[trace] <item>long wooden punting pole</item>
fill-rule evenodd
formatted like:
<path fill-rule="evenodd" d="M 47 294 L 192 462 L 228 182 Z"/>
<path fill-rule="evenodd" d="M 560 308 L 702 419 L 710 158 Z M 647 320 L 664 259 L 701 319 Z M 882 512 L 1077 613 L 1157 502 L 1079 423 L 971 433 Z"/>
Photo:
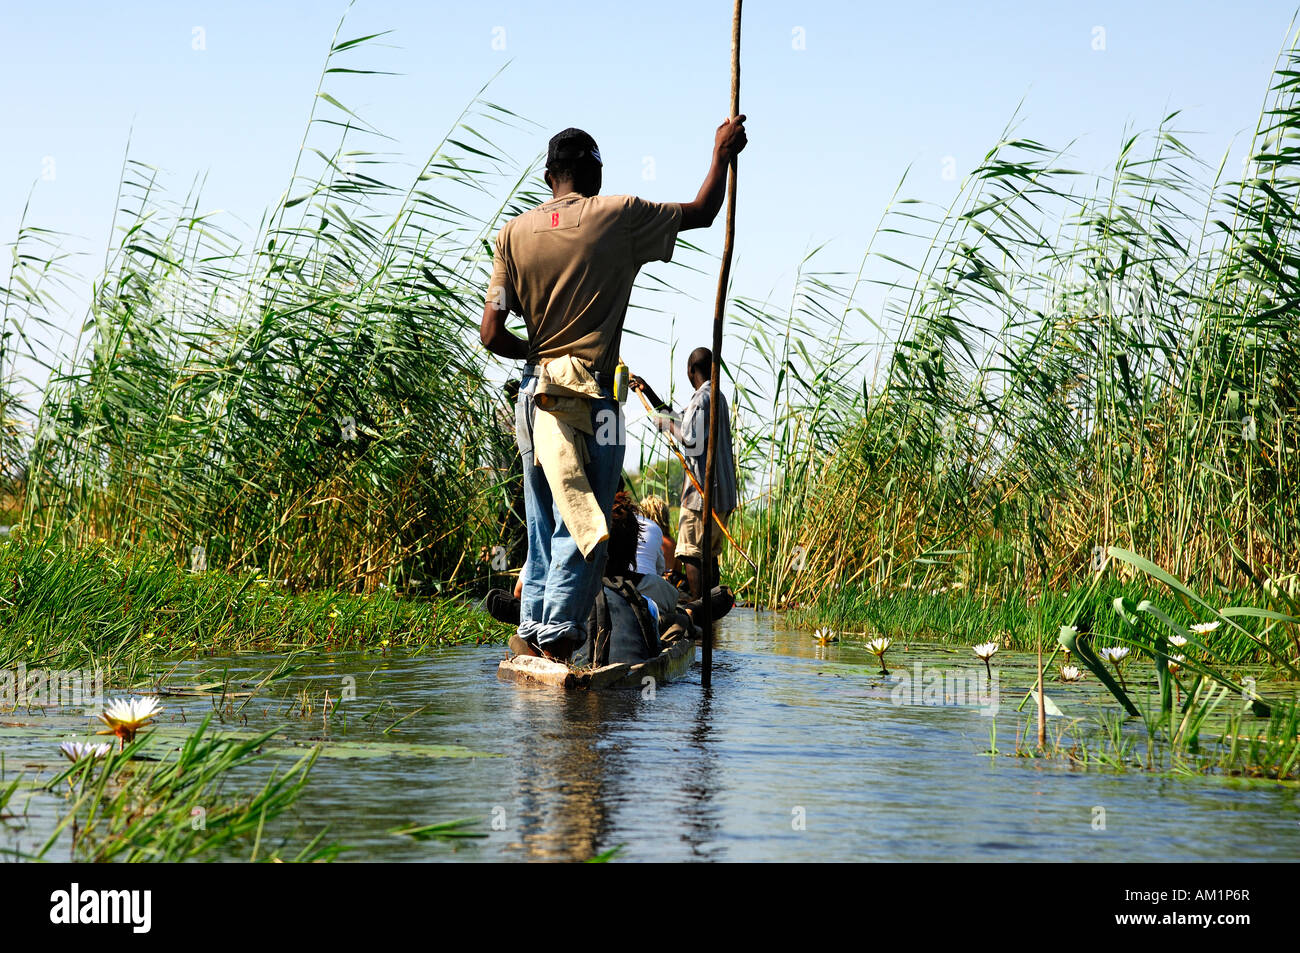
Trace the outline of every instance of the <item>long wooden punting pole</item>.
<path fill-rule="evenodd" d="M 713 508 L 713 492 L 715 484 L 715 458 L 717 433 L 719 381 L 721 364 L 725 308 L 734 243 L 737 173 L 737 160 L 733 154 L 730 162 L 724 246 L 715 307 L 712 348 L 713 357 L 710 385 L 710 404 L 703 500 L 703 536 L 701 576 L 703 594 L 702 625 L 703 633 L 702 656 L 702 687 L 711 688 L 712 650 L 712 618 L 711 591 L 716 582 L 713 571 L 712 548 L 714 515 Z M 739 116 L 741 9 L 743 0 L 735 0 L 732 34 L 731 61 L 731 119 Z"/>

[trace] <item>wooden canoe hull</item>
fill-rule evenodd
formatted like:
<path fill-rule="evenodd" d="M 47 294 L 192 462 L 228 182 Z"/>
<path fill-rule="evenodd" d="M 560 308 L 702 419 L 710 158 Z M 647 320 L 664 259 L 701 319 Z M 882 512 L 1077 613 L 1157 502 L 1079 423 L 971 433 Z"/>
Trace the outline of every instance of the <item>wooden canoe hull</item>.
<path fill-rule="evenodd" d="M 690 639 L 680 639 L 665 649 L 656 657 L 635 665 L 620 662 L 597 669 L 575 669 L 566 664 L 538 657 L 516 656 L 503 660 L 498 667 L 498 677 L 504 680 L 543 685 L 569 690 L 585 690 L 632 687 L 642 688 L 647 678 L 653 679 L 655 683 L 664 683 L 680 678 L 689 670 L 695 659 L 695 645 Z"/>

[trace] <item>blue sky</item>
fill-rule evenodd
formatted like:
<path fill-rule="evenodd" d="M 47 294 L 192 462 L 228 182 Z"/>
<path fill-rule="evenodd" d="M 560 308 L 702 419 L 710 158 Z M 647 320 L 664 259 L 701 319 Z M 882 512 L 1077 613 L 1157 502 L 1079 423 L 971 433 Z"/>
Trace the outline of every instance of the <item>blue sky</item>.
<path fill-rule="evenodd" d="M 1172 108 L 1184 110 L 1180 125 L 1206 161 L 1243 155 L 1294 8 L 1292 2 L 1071 2 L 751 3 L 744 19 L 742 108 L 749 116 L 751 146 L 741 161 L 735 289 L 741 294 L 786 300 L 800 258 L 815 245 L 830 241 L 822 266 L 854 269 L 900 176 L 912 167 L 905 195 L 946 204 L 1022 102 L 1020 132 L 1056 147 L 1074 141 L 1072 166 L 1098 172 L 1112 164 L 1125 127 L 1151 128 Z M 344 3 L 99 3 L 62 1 L 39 4 L 6 3 L 0 11 L 0 86 L 5 94 L 0 173 L 0 237 L 10 242 L 31 192 L 30 222 L 67 233 L 88 283 L 103 258 L 123 151 L 133 128 L 132 157 L 166 170 L 165 184 L 179 199 L 196 175 L 207 174 L 204 205 L 253 224 L 285 187 L 320 69 Z M 595 134 L 606 161 L 605 190 L 676 202 L 693 198 L 707 165 L 713 130 L 728 110 L 730 2 L 645 4 L 358 2 L 349 13 L 345 37 L 392 29 L 387 45 L 363 51 L 349 65 L 395 71 L 398 77 L 347 77 L 333 86 L 343 100 L 394 140 L 390 146 L 416 166 L 476 91 L 507 63 L 488 96 L 541 126 L 502 137 L 504 165 L 527 163 L 556 129 L 576 124 Z M 712 305 L 708 278 L 683 283 L 694 297 L 668 303 L 684 348 L 707 341 Z M 637 343 L 639 360 L 656 380 L 667 377 L 667 349 Z M 629 326 L 659 334 L 665 321 L 641 314 Z M 722 247 L 721 224 L 698 240 L 713 253 Z M 942 176 L 949 156 L 958 178 Z"/>

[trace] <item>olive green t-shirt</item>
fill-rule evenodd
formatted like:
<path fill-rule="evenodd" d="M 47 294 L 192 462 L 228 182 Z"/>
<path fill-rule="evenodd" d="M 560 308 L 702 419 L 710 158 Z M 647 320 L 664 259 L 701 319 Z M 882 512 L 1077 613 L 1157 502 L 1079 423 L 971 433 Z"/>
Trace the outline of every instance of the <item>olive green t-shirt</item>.
<path fill-rule="evenodd" d="M 496 239 L 494 267 L 488 297 L 524 317 L 529 338 L 528 361 L 532 363 L 569 354 L 587 360 L 595 371 L 613 372 L 617 364 L 621 334 L 634 281 L 641 266 L 653 260 L 671 261 L 682 213 L 680 203 L 653 203 L 628 195 L 586 197 L 572 191 L 517 216 L 501 229 Z"/>

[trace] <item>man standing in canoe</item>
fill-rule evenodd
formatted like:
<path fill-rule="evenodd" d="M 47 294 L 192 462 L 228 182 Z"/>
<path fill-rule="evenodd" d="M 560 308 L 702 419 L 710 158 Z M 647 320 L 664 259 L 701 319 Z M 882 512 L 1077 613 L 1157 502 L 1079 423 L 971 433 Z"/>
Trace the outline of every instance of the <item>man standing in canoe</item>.
<path fill-rule="evenodd" d="M 704 486 L 711 395 L 712 351 L 700 346 L 692 351 L 687 360 L 687 377 L 694 391 L 683 414 L 679 418 L 642 378 L 634 376 L 631 386 L 643 393 L 658 415 L 655 426 L 671 435 L 679 444 L 693 479 L 688 478 L 683 488 L 677 544 L 675 554 L 684 574 L 693 599 L 699 600 L 703 593 L 703 554 L 704 502 L 699 488 Z M 723 535 L 721 531 L 737 504 L 737 487 L 728 408 L 725 395 L 718 393 L 718 435 L 715 445 L 713 508 L 719 524 L 711 536 L 710 558 L 714 565 L 711 578 L 718 579 L 717 562 L 722 550 Z"/>
<path fill-rule="evenodd" d="M 516 407 L 516 432 L 523 465 L 528 554 L 524 567 L 519 627 L 510 647 L 517 654 L 541 654 L 564 661 L 586 640 L 588 619 L 601 583 L 611 511 L 625 450 L 621 413 L 614 399 L 613 380 L 630 293 L 640 267 L 653 260 L 670 261 L 679 231 L 710 226 L 724 202 L 728 164 L 746 145 L 743 115 L 718 127 L 710 168 L 696 199 L 687 203 L 652 203 L 633 196 L 601 196 L 602 159 L 592 136 L 570 127 L 549 140 L 545 177 L 554 197 L 508 222 L 497 235 L 493 273 L 481 323 L 481 344 L 503 358 L 526 361 Z M 505 320 L 511 311 L 524 316 L 527 341 L 508 331 Z"/>

